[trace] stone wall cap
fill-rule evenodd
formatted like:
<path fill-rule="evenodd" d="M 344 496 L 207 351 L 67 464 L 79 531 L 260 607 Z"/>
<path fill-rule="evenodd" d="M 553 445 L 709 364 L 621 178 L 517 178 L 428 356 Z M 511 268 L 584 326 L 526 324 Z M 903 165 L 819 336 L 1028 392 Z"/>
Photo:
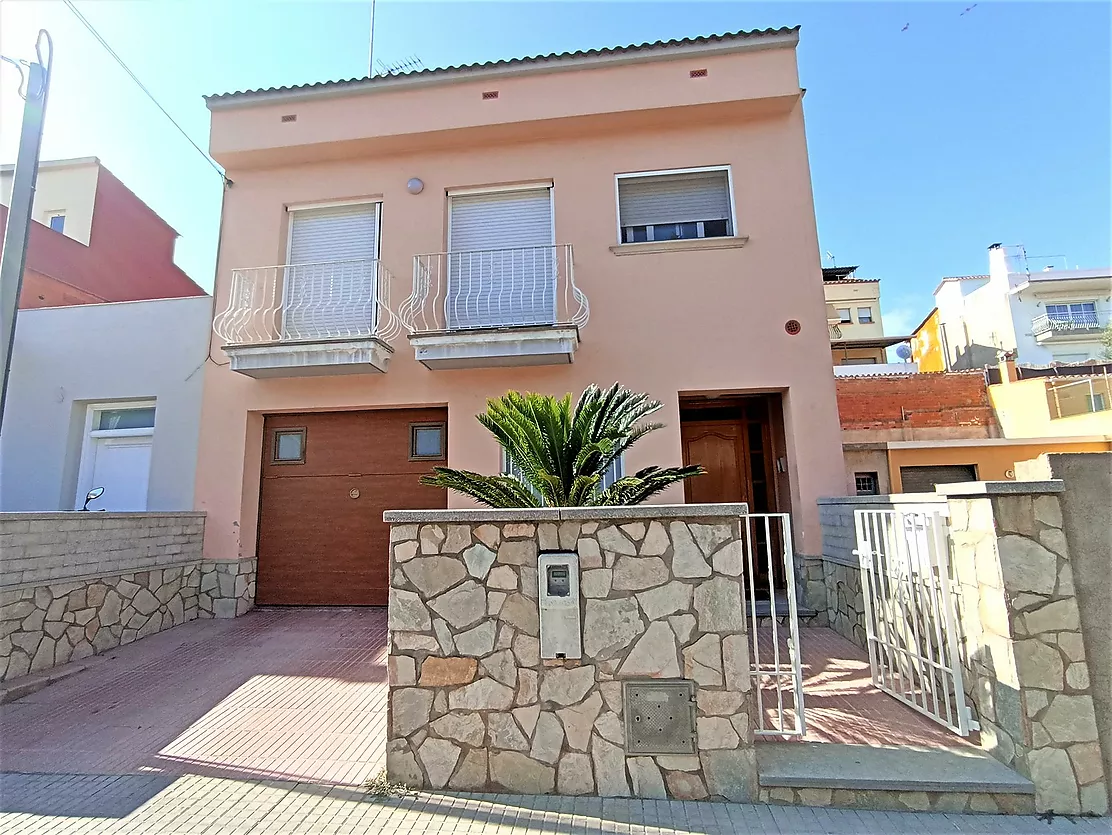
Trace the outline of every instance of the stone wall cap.
<path fill-rule="evenodd" d="M 1041 481 L 986 481 L 968 482 L 939 485 L 936 488 L 939 494 L 948 497 L 1043 494 L 1064 492 L 1065 488 L 1063 480 L 1058 479 Z"/>
<path fill-rule="evenodd" d="M 117 512 L 69 510 L 58 511 L 4 512 L 0 512 L 0 524 L 6 521 L 55 521 L 86 518 L 97 519 L 133 519 L 156 518 L 203 518 L 207 515 L 207 511 L 151 511 Z"/>
<path fill-rule="evenodd" d="M 382 515 L 386 523 L 461 523 L 586 520 L 738 517 L 748 513 L 748 505 L 744 503 L 717 503 L 713 504 L 687 504 L 549 508 L 411 510 L 389 510 Z"/>
<path fill-rule="evenodd" d="M 945 497 L 937 493 L 910 493 L 855 496 L 821 497 L 816 500 L 819 506 L 836 506 L 843 505 L 861 508 L 866 507 L 886 507 L 891 505 L 904 504 L 945 503 Z"/>

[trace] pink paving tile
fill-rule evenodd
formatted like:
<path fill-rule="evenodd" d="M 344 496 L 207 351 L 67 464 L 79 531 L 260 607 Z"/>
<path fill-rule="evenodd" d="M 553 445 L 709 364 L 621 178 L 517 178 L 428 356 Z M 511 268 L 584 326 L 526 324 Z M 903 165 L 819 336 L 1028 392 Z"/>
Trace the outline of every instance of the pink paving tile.
<path fill-rule="evenodd" d="M 232 621 L 196 621 L 113 651 L 101 664 L 0 709 L 0 742 L 6 771 L 111 774 L 143 772 L 292 779 L 339 785 L 358 785 L 373 776 L 383 766 L 386 711 L 386 614 L 384 609 L 260 609 Z"/>
<path fill-rule="evenodd" d="M 902 745 L 951 748 L 978 744 L 977 734 L 963 738 L 873 686 L 867 652 L 857 645 L 826 627 L 807 627 L 800 630 L 804 701 L 807 731 L 801 741 L 883 745 Z M 772 661 L 772 636 L 770 630 L 762 628 L 759 635 L 762 662 Z M 767 715 L 773 716 L 768 706 L 775 703 L 775 689 L 764 687 L 762 694 Z M 787 658 L 786 630 L 778 630 L 782 657 Z"/>

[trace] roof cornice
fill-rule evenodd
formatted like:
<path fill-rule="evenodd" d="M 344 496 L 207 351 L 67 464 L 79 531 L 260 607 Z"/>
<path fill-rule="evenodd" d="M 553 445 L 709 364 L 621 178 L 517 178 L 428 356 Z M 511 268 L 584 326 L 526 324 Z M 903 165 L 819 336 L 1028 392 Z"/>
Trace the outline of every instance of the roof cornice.
<path fill-rule="evenodd" d="M 676 60 L 698 56 L 716 55 L 775 48 L 796 47 L 800 26 L 738 32 L 626 46 L 511 59 L 388 75 L 214 94 L 204 97 L 210 111 L 311 99 L 319 99 L 497 78 L 539 74 L 663 60 Z"/>

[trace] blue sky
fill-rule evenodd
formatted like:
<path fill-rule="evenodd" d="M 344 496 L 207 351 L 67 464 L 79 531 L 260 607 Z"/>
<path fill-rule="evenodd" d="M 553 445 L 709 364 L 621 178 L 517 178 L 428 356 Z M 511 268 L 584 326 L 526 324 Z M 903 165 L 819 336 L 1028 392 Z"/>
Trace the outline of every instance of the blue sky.
<path fill-rule="evenodd" d="M 1064 255 L 1069 267 L 1112 264 L 1112 77 L 1110 4 L 977 2 L 948 3 L 532 3 L 456 2 L 439 4 L 378 0 L 375 56 L 389 63 L 417 55 L 428 67 L 755 28 L 802 24 L 799 52 L 820 242 L 842 264 L 861 264 L 861 275 L 882 277 L 886 330 L 894 333 L 912 326 L 930 309 L 930 294 L 941 275 L 983 272 L 990 242 L 1023 243 L 1032 254 Z M 121 2 L 77 0 L 78 7 L 202 147 L 207 145 L 208 118 L 201 96 L 212 92 L 360 76 L 367 70 L 369 2 Z M 61 3 L 52 0 L 0 0 L 0 53 L 29 58 L 36 29 L 46 26 L 54 37 L 57 56 L 43 151 L 44 158 L 96 155 L 182 234 L 176 259 L 204 288 L 212 287 L 221 186 L 217 175 L 146 99 Z M 14 161 L 20 114 L 14 70 L 0 67 L 0 162 Z"/>

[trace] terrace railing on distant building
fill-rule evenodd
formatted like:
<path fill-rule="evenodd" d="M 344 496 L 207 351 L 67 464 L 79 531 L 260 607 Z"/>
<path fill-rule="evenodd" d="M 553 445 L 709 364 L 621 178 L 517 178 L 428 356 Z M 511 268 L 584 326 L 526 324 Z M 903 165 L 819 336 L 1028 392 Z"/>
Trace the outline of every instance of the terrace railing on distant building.
<path fill-rule="evenodd" d="M 1072 381 L 1047 381 L 1047 394 L 1051 420 L 1104 411 L 1112 409 L 1112 377 L 1106 374 Z"/>
<path fill-rule="evenodd" d="M 1071 313 L 1067 315 L 1039 315 L 1032 320 L 1032 332 L 1035 337 L 1046 335 L 1063 334 L 1097 331 L 1102 327 L 1096 313 Z"/>

